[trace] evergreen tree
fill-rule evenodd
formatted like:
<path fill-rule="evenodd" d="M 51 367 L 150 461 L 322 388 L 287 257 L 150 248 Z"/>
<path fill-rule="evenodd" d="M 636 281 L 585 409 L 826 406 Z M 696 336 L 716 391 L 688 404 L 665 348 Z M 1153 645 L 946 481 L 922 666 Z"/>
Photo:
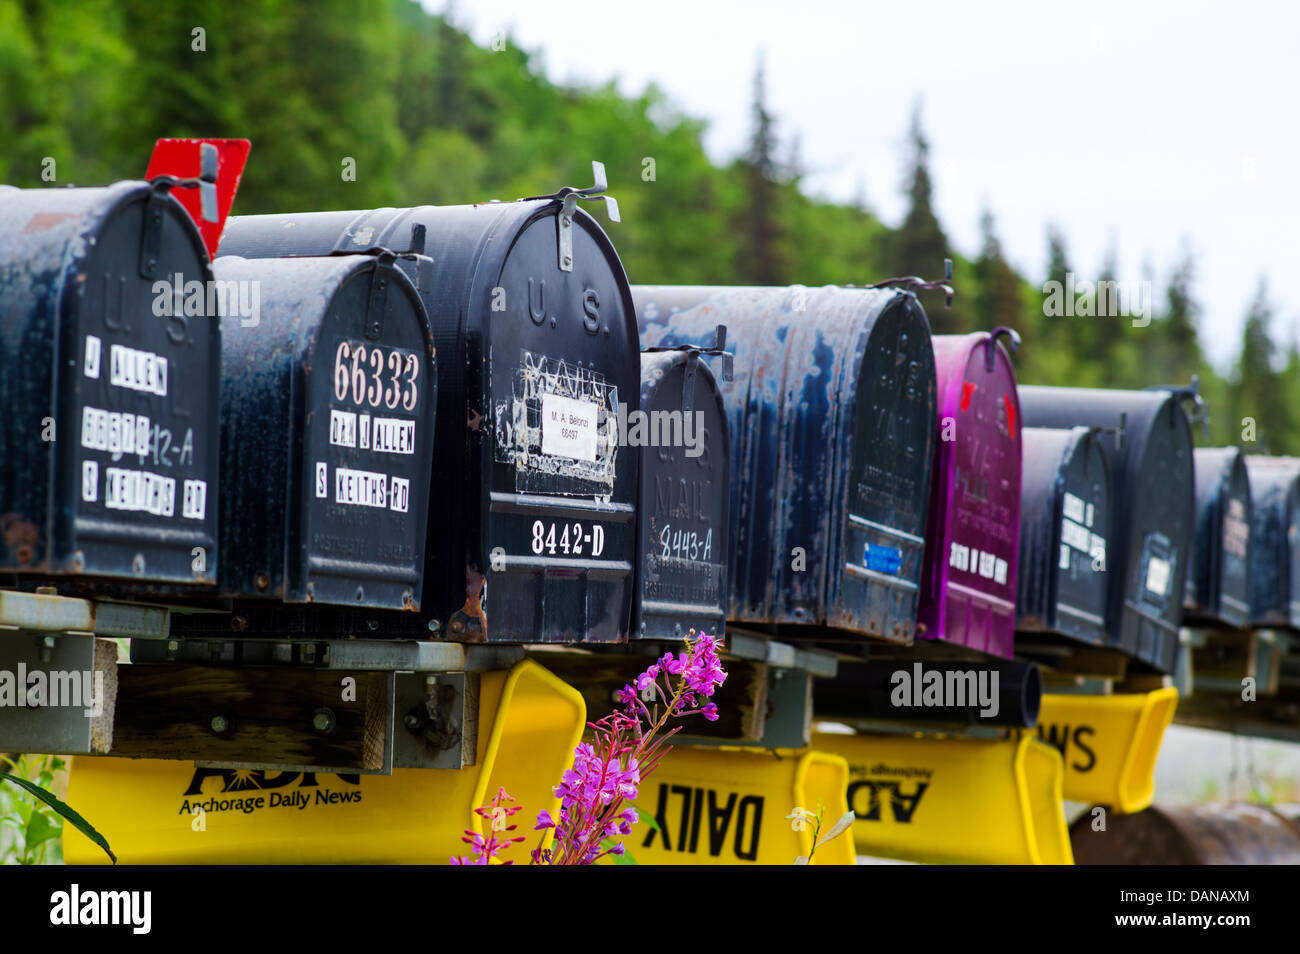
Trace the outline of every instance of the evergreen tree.
<path fill-rule="evenodd" d="M 1180 261 L 1171 275 L 1166 291 L 1163 319 L 1158 325 L 1161 340 L 1160 345 L 1163 372 L 1171 383 L 1185 383 L 1202 363 L 1202 356 L 1197 337 L 1197 319 L 1199 308 L 1191 294 L 1195 271 L 1195 260 L 1190 250 L 1184 247 Z"/>
<path fill-rule="evenodd" d="M 947 238 L 932 208 L 932 185 L 928 166 L 929 144 L 921 126 L 921 109 L 919 101 L 914 108 L 908 134 L 908 166 L 904 190 L 910 204 L 903 222 L 893 237 L 894 257 L 894 274 L 900 276 L 914 275 L 926 279 L 941 277 L 944 258 L 952 257 Z M 952 309 L 946 311 L 937 295 L 930 297 L 926 303 L 932 329 L 935 334 L 954 333 L 969 330 L 973 324 L 971 312 L 958 288 Z"/>
<path fill-rule="evenodd" d="M 780 171 L 775 158 L 778 146 L 774 119 L 766 106 L 765 67 L 761 57 L 754 76 L 753 127 L 748 153 L 741 161 L 746 194 L 742 216 L 744 237 L 737 269 L 745 282 L 763 285 L 786 284 L 794 280 L 790 272 L 787 248 L 787 226 Z"/>
<path fill-rule="evenodd" d="M 1277 350 L 1270 336 L 1273 309 L 1269 301 L 1266 281 L 1262 277 L 1248 311 L 1243 331 L 1242 348 L 1232 389 L 1233 414 L 1245 433 L 1254 432 L 1257 441 L 1253 446 L 1242 438 L 1247 449 L 1262 453 L 1283 453 L 1292 446 L 1295 427 L 1295 412 L 1283 387 L 1284 377 L 1275 368 Z"/>
<path fill-rule="evenodd" d="M 994 231 L 994 217 L 986 207 L 981 216 L 982 249 L 974 269 L 978 285 L 974 308 L 977 326 L 980 330 L 990 330 L 1002 324 L 1020 331 L 1023 324 L 1024 314 L 1021 281 L 1004 257 L 1000 243 Z"/>

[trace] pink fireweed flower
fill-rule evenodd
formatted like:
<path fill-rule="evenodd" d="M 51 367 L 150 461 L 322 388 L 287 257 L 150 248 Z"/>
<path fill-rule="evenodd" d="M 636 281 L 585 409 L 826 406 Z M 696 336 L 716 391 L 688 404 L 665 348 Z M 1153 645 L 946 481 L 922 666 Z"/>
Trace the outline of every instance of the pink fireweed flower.
<path fill-rule="evenodd" d="M 640 787 L 671 748 L 667 741 L 682 728 L 669 722 L 698 713 L 710 721 L 718 720 L 718 705 L 706 701 L 727 678 L 718 656 L 719 641 L 712 635 L 698 635 L 691 629 L 681 653 L 666 653 L 615 694 L 621 708 L 589 725 L 591 741 L 576 745 L 573 761 L 553 790 L 560 804 L 558 812 L 538 811 L 534 830 L 542 832 L 539 843 L 529 854 L 533 864 L 592 864 L 606 855 L 623 856 L 627 847 L 615 838 L 629 835 L 640 819 L 637 809 L 625 803 L 638 797 Z M 497 833 L 516 830 L 509 820 L 521 808 L 502 806 L 510 797 L 501 789 L 491 805 L 475 811 L 492 823 L 488 837 L 465 831 L 475 858 L 452 859 L 454 864 L 512 863 L 498 858 L 502 850 L 522 838 L 498 838 Z"/>
<path fill-rule="evenodd" d="M 522 806 L 505 807 L 502 802 L 513 801 L 504 788 L 499 788 L 490 805 L 474 809 L 474 813 L 490 821 L 490 833 L 487 838 L 469 829 L 465 830 L 461 840 L 470 845 L 472 854 L 477 857 L 453 857 L 449 863 L 456 865 L 487 865 L 497 858 L 501 851 L 513 844 L 526 840 L 523 836 L 499 838 L 497 832 L 508 832 L 517 829 L 517 824 L 505 824 L 509 817 L 521 810 Z M 502 859 L 501 864 L 512 865 L 514 861 Z"/>

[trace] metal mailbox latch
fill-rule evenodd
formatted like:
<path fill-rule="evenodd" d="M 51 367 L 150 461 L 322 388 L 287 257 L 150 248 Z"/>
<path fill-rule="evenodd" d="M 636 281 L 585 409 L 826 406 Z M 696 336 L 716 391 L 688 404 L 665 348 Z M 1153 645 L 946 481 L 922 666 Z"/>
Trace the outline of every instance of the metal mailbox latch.
<path fill-rule="evenodd" d="M 201 143 L 200 150 L 201 171 L 199 177 L 194 179 L 181 179 L 168 175 L 158 176 L 149 181 L 152 188 L 146 207 L 146 218 L 141 240 L 140 273 L 143 278 L 152 279 L 157 277 L 157 263 L 160 256 L 164 215 L 163 210 L 168 192 L 173 188 L 198 188 L 200 192 L 201 216 L 206 221 L 219 222 L 216 184 L 218 175 L 219 155 L 216 145 L 209 143 Z"/>
<path fill-rule="evenodd" d="M 592 165 L 594 184 L 583 189 L 564 187 L 554 194 L 528 197 L 519 201 L 530 201 L 544 199 L 558 199 L 562 203 L 557 214 L 558 266 L 561 271 L 573 272 L 573 218 L 579 199 L 605 202 L 609 220 L 616 223 L 621 221 L 617 200 L 612 196 L 604 194 L 608 188 L 604 164 L 593 160 Z"/>
<path fill-rule="evenodd" d="M 866 287 L 875 288 L 899 287 L 914 293 L 920 290 L 942 290 L 945 294 L 945 307 L 950 307 L 955 291 L 951 285 L 952 277 L 952 262 L 951 258 L 944 258 L 944 279 L 940 281 L 926 281 L 916 276 L 907 276 L 890 278 Z"/>
<path fill-rule="evenodd" d="M 644 353 L 675 351 L 685 352 L 686 362 L 683 369 L 684 375 L 682 401 L 682 411 L 689 414 L 693 409 L 694 383 L 698 361 L 701 355 L 715 355 L 720 357 L 722 362 L 721 379 L 726 382 L 734 381 L 734 355 L 726 350 L 727 329 L 723 323 L 715 326 L 713 347 L 702 347 L 691 343 L 672 347 L 654 346 L 643 349 Z"/>
<path fill-rule="evenodd" d="M 1000 336 L 1006 335 L 1008 339 L 1008 351 L 1013 355 L 1017 352 L 1021 342 L 1021 337 L 1015 330 L 1005 326 L 999 326 L 989 334 L 986 347 L 986 370 L 991 374 L 995 368 L 997 342 Z"/>

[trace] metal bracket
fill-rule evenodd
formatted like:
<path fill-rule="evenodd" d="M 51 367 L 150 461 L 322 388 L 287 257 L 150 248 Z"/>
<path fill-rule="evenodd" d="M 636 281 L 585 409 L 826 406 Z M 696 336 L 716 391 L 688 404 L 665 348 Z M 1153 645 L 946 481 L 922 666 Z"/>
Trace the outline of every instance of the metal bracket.
<path fill-rule="evenodd" d="M 159 639 L 168 636 L 171 612 L 165 607 L 88 600 L 54 594 L 1 591 L 0 599 L 0 643 L 9 635 L 3 631 L 93 634 L 105 637 L 123 637 Z"/>
<path fill-rule="evenodd" d="M 1193 410 L 1189 417 L 1189 424 L 1202 424 L 1204 437 L 1209 437 L 1209 413 L 1208 402 L 1199 393 L 1199 376 L 1193 373 L 1189 386 L 1166 386 L 1160 385 L 1150 386 L 1144 390 L 1151 391 L 1166 391 L 1179 400 L 1191 401 Z"/>
<path fill-rule="evenodd" d="M 1094 426 L 1089 428 L 1090 432 L 1095 435 L 1099 433 L 1114 433 L 1116 442 L 1116 451 L 1123 451 L 1125 434 L 1127 426 L 1127 412 L 1121 412 L 1119 424 L 1115 426 Z"/>
<path fill-rule="evenodd" d="M 388 286 L 391 279 L 396 270 L 396 254 L 387 250 L 379 250 L 376 256 L 376 262 L 370 284 L 364 328 L 364 335 L 368 340 L 377 341 L 381 339 L 383 328 L 383 318 L 386 307 Z"/>
<path fill-rule="evenodd" d="M 616 223 L 621 221 L 617 200 L 612 196 L 604 194 L 608 188 L 605 168 L 602 162 L 592 161 L 594 185 L 581 189 L 566 186 L 553 194 L 526 197 L 518 201 L 559 200 L 561 204 L 557 217 L 558 268 L 562 271 L 573 272 L 573 253 L 572 226 L 578 200 L 604 201 L 609 220 Z"/>
<path fill-rule="evenodd" d="M 926 281 L 916 276 L 907 276 L 890 278 L 866 287 L 875 288 L 882 288 L 899 287 L 914 293 L 920 290 L 943 290 L 945 294 L 945 307 L 950 307 L 955 293 L 951 285 L 952 277 L 952 262 L 951 258 L 944 258 L 944 279 L 940 281 Z"/>
<path fill-rule="evenodd" d="M 713 355 L 720 356 L 722 360 L 721 379 L 726 382 L 734 381 L 734 355 L 726 350 L 727 329 L 725 325 L 720 324 L 715 327 L 713 347 L 703 347 L 692 344 L 685 344 L 673 347 L 655 346 L 644 348 L 642 353 L 669 352 L 682 352 L 686 353 L 685 377 L 683 387 L 682 408 L 685 413 L 693 410 L 693 394 L 696 365 L 701 355 Z"/>
<path fill-rule="evenodd" d="M 441 674 L 397 673 L 394 699 L 395 727 L 393 765 L 400 768 L 458 769 L 474 764 L 477 746 L 477 675 L 464 673 Z"/>
<path fill-rule="evenodd" d="M 558 239 L 558 262 L 560 270 L 569 272 L 573 271 L 573 216 L 576 210 L 576 195 L 570 194 L 563 198 L 560 211 L 557 217 Z"/>
<path fill-rule="evenodd" d="M 1005 326 L 999 326 L 992 331 L 987 339 L 986 362 L 986 370 L 990 373 L 994 372 L 996 356 L 996 349 L 998 338 L 1003 335 L 1007 335 L 1009 352 L 1013 355 L 1017 352 L 1021 342 L 1021 337 L 1015 330 Z"/>
<path fill-rule="evenodd" d="M 215 143 L 200 143 L 200 177 L 190 179 L 182 179 L 168 175 L 158 176 L 150 181 L 151 193 L 147 203 L 145 224 L 142 236 L 140 261 L 139 265 L 141 277 L 150 279 L 157 278 L 158 260 L 161 250 L 161 238 L 166 197 L 171 188 L 198 188 L 200 193 L 201 217 L 204 221 L 219 222 L 216 185 L 218 171 L 219 153 Z"/>

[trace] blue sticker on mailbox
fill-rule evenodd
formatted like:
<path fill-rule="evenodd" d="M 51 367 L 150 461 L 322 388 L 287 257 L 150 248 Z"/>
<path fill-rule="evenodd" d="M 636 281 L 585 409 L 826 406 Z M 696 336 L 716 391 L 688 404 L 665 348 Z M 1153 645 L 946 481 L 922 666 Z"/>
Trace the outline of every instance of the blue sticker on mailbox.
<path fill-rule="evenodd" d="M 863 562 L 867 569 L 882 573 L 897 574 L 901 567 L 901 551 L 896 548 L 866 543 L 864 547 L 864 553 Z"/>

